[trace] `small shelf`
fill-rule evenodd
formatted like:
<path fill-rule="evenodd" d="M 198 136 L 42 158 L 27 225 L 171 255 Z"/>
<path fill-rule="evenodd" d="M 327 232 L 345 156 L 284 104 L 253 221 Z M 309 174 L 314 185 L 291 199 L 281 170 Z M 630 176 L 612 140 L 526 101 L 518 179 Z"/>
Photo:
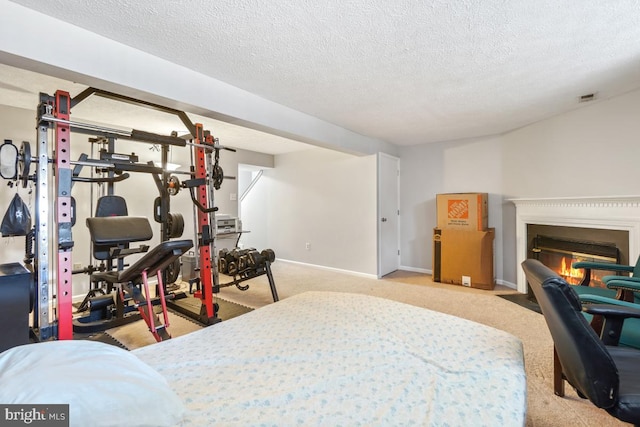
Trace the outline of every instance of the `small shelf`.
<path fill-rule="evenodd" d="M 236 240 L 235 247 L 238 247 L 240 238 L 241 238 L 242 234 L 246 233 L 250 233 L 250 231 L 246 230 L 241 230 L 243 231 L 228 232 L 216 233 L 215 237 L 220 239 L 221 240 L 230 239 L 234 237 L 235 236 L 237 236 Z"/>

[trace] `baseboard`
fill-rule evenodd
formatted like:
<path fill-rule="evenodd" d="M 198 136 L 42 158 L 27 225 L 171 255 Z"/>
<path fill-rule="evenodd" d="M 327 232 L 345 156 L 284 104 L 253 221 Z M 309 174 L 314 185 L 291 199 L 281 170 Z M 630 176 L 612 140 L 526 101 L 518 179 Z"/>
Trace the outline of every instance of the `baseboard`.
<path fill-rule="evenodd" d="M 378 279 L 377 275 L 341 269 L 319 265 L 290 260 L 283 259 L 277 258 L 277 262 L 283 262 L 305 266 L 319 269 L 337 272 L 363 277 L 367 278 Z"/>
<path fill-rule="evenodd" d="M 432 270 L 414 267 L 406 266 L 402 266 L 402 264 L 399 268 L 399 270 L 414 272 L 420 273 L 427 274 L 431 275 L 433 272 Z"/>
<path fill-rule="evenodd" d="M 517 290 L 517 285 L 514 283 L 509 282 L 504 280 L 496 280 L 496 284 L 504 286 L 510 288 L 514 290 Z"/>
<path fill-rule="evenodd" d="M 426 269 L 407 266 L 400 266 L 399 269 L 401 270 L 420 273 L 428 274 L 432 274 L 433 272 L 432 270 Z M 507 281 L 499 279 L 497 279 L 496 284 L 510 288 L 514 290 L 517 290 L 517 285 L 514 283 Z"/>

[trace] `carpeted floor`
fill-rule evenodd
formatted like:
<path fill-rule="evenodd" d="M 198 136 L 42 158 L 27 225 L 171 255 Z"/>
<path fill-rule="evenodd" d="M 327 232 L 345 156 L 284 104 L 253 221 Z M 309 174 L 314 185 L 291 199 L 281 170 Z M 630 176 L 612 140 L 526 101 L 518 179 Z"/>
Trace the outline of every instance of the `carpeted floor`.
<path fill-rule="evenodd" d="M 110 344 L 115 344 L 130 350 L 157 343 L 144 321 L 138 321 L 130 324 L 110 329 L 105 332 L 106 337 L 102 337 L 101 340 Z M 167 329 L 172 337 L 180 336 L 199 329 L 204 326 L 186 315 L 169 311 L 169 326 Z M 220 298 L 216 298 L 216 302 L 219 306 L 218 317 L 223 321 L 246 313 L 254 309 L 252 308 Z M 198 313 L 200 308 L 201 303 L 197 298 L 189 297 L 180 301 L 182 306 L 189 308 L 193 313 Z"/>
<path fill-rule="evenodd" d="M 215 298 L 215 302 L 219 305 L 218 314 L 219 318 L 224 321 L 246 313 L 253 310 L 253 308 L 219 298 Z M 174 303 L 193 313 L 199 313 L 202 304 L 200 299 L 190 296 L 186 298 L 175 300 Z"/>
<path fill-rule="evenodd" d="M 74 339 L 90 340 L 102 342 L 130 350 L 155 343 L 157 342 L 142 319 L 134 322 L 100 332 L 83 334 L 75 333 Z M 188 283 L 176 283 L 176 291 L 183 291 L 187 297 L 172 301 L 195 315 L 192 317 L 174 310 L 169 310 L 169 325 L 167 329 L 173 338 L 199 329 L 204 326 L 196 320 L 200 311 L 201 301 L 188 293 Z M 224 321 L 246 313 L 255 309 L 239 303 L 225 300 L 221 298 L 214 299 L 219 306 L 218 318 Z M 160 313 L 160 307 L 155 306 L 156 313 Z M 87 312 L 75 314 L 86 316 Z M 79 306 L 78 302 L 75 307 Z"/>
<path fill-rule="evenodd" d="M 128 348 L 122 343 L 111 336 L 105 332 L 95 332 L 97 333 L 85 334 L 74 333 L 74 340 L 83 340 L 96 341 L 112 345 L 128 350 Z"/>
<path fill-rule="evenodd" d="M 542 314 L 542 313 L 538 304 L 534 302 L 529 299 L 528 295 L 524 294 L 502 294 L 497 296 L 514 303 L 520 305 L 520 306 L 536 312 Z"/>

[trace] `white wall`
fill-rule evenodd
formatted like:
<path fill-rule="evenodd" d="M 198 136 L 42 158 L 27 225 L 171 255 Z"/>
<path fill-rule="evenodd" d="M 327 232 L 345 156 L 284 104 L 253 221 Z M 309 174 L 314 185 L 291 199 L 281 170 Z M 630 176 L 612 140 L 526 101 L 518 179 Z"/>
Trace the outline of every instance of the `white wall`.
<path fill-rule="evenodd" d="M 502 228 L 501 223 L 502 219 L 501 204 L 502 176 L 501 143 L 499 137 L 488 137 L 443 143 L 429 144 L 401 148 L 401 266 L 422 271 L 431 272 L 433 251 L 433 229 L 436 225 L 436 194 L 458 192 L 489 192 L 489 226 L 496 228 L 496 236 L 494 268 L 497 277 L 501 278 L 502 264 Z"/>
<path fill-rule="evenodd" d="M 637 164 L 640 153 L 640 91 L 635 91 L 624 95 L 594 103 L 573 111 L 523 128 L 504 135 L 503 144 L 505 175 L 503 181 L 504 194 L 508 197 L 550 197 L 573 196 L 628 195 L 640 194 L 640 169 Z"/>
<path fill-rule="evenodd" d="M 240 242 L 241 247 L 247 248 L 251 247 L 262 250 L 270 247 L 268 226 L 271 213 L 269 209 L 269 204 L 271 189 L 271 180 L 264 175 L 260 177 L 246 197 L 241 203 L 241 216 L 243 230 L 248 231 L 242 235 Z M 246 185 L 250 184 L 252 180 L 251 171 L 244 169 L 243 172 Z"/>
<path fill-rule="evenodd" d="M 226 150 L 220 150 L 220 166 L 223 168 L 225 176 L 233 177 L 235 179 L 224 179 L 221 189 L 215 192 L 215 202 L 219 209 L 218 213 L 227 214 L 233 217 L 238 217 L 238 200 L 241 192 L 238 187 L 238 178 L 239 164 L 244 164 L 268 168 L 272 168 L 274 164 L 274 157 L 273 155 L 244 150 L 238 150 L 234 153 Z M 224 141 L 219 142 L 224 145 Z"/>
<path fill-rule="evenodd" d="M 323 149 L 312 149 L 305 151 L 275 156 L 275 169 L 265 171 L 260 183 L 268 190 L 268 242 L 278 258 L 372 275 L 377 275 L 376 226 L 376 155 L 360 157 Z M 306 250 L 306 243 L 310 243 L 310 249 Z"/>
<path fill-rule="evenodd" d="M 504 198 L 533 197 L 631 195 L 640 195 L 640 169 L 638 165 L 640 150 L 640 122 L 638 114 L 640 110 L 640 89 L 611 99 L 598 101 L 562 115 L 542 121 L 504 135 L 502 152 L 504 168 L 503 183 Z M 503 224 L 505 235 L 504 245 L 510 248 L 505 254 L 504 279 L 515 283 L 517 270 L 515 248 L 515 208 L 511 202 L 505 202 Z"/>
<path fill-rule="evenodd" d="M 402 148 L 401 207 L 401 265 L 416 269 L 432 270 L 431 234 L 436 222 L 435 194 L 441 192 L 474 191 L 489 192 L 489 225 L 496 228 L 495 254 L 496 276 L 499 282 L 515 286 L 517 269 L 515 251 L 515 207 L 506 199 L 524 197 L 640 195 L 640 170 L 638 166 L 640 91 L 635 91 L 618 97 L 585 105 L 578 109 L 522 128 L 500 136 Z"/>

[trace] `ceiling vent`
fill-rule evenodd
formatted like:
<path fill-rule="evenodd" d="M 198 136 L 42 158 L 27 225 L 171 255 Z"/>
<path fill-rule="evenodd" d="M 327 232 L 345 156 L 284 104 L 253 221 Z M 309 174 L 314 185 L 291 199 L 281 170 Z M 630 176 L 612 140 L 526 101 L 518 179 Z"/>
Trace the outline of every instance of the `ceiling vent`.
<path fill-rule="evenodd" d="M 595 100 L 596 98 L 596 93 L 588 93 L 590 94 L 586 94 L 579 97 L 579 103 L 589 102 Z"/>

